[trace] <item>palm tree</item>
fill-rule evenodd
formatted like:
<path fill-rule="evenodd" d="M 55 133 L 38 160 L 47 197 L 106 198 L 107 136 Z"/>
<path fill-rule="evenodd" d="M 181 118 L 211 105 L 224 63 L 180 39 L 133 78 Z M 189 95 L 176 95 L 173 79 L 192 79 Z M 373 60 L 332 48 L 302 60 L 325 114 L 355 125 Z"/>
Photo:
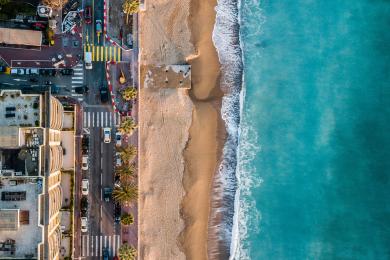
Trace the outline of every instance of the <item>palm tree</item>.
<path fill-rule="evenodd" d="M 123 162 L 128 162 L 134 159 L 137 154 L 137 148 L 134 146 L 129 145 L 131 146 L 127 146 L 129 147 L 119 149 L 119 154 Z"/>
<path fill-rule="evenodd" d="M 131 135 L 136 128 L 137 128 L 137 124 L 135 123 L 133 118 L 131 117 L 126 117 L 121 123 L 118 129 L 122 134 L 127 134 Z"/>
<path fill-rule="evenodd" d="M 126 15 L 126 24 L 128 24 L 128 18 L 129 14 L 137 13 L 139 9 L 139 1 L 137 0 L 127 0 L 122 4 L 123 11 Z"/>
<path fill-rule="evenodd" d="M 128 183 L 124 184 L 122 183 L 121 185 L 114 188 L 112 195 L 114 199 L 115 200 L 120 203 L 123 204 L 127 203 L 131 203 L 138 198 L 138 190 L 137 186 L 133 183 Z"/>
<path fill-rule="evenodd" d="M 131 86 L 129 86 L 123 90 L 121 94 L 122 94 L 123 99 L 126 101 L 134 100 L 137 96 L 137 89 Z"/>
<path fill-rule="evenodd" d="M 117 169 L 116 174 L 117 174 L 121 177 L 122 177 L 127 178 L 124 180 L 128 180 L 132 181 L 135 180 L 137 169 L 134 164 L 130 164 L 130 166 L 122 166 L 118 168 Z M 122 179 L 124 178 L 120 178 Z"/>
<path fill-rule="evenodd" d="M 127 245 L 129 244 L 123 244 L 119 249 L 118 255 L 121 260 L 135 260 L 137 256 L 137 250 L 132 246 Z"/>
<path fill-rule="evenodd" d="M 130 225 L 134 223 L 134 218 L 132 214 L 131 214 L 126 213 L 122 215 L 121 218 L 121 223 L 126 226 Z"/>

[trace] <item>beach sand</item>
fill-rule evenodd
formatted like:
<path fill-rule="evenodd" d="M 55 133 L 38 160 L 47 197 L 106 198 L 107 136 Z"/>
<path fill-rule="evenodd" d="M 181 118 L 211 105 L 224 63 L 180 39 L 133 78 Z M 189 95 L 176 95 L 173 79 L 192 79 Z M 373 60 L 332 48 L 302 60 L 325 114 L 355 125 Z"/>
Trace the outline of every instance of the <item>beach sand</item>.
<path fill-rule="evenodd" d="M 217 169 L 224 140 L 224 125 L 220 115 L 222 93 L 219 88 L 219 64 L 217 54 L 211 39 L 215 15 L 214 9 L 216 0 L 145 0 L 144 10 L 140 12 L 140 44 L 141 48 L 140 63 L 140 142 L 139 163 L 140 167 L 139 190 L 139 259 L 207 259 L 208 226 L 210 211 L 210 201 L 213 176 Z M 192 90 L 172 89 L 150 89 L 144 82 L 148 67 L 158 65 L 181 64 L 192 64 Z"/>

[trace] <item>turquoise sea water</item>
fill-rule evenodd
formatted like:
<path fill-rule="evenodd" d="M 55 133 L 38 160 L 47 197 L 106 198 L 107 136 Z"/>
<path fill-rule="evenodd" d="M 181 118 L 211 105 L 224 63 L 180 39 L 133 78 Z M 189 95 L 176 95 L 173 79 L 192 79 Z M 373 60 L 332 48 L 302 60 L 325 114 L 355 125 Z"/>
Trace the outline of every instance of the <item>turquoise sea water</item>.
<path fill-rule="evenodd" d="M 245 96 L 242 103 L 242 110 L 238 160 L 238 193 L 235 219 L 238 229 L 234 231 L 232 249 L 233 259 L 390 259 L 390 14 L 390 1 L 382 0 L 251 0 L 242 0 L 240 8 L 241 14 L 241 44 L 243 49 L 244 79 Z"/>

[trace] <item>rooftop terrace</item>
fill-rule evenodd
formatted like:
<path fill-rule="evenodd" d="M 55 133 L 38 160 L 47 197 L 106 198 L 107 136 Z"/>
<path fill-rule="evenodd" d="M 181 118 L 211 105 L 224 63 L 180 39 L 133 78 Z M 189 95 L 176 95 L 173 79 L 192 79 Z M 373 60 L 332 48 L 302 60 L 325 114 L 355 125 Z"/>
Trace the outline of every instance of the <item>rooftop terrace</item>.
<path fill-rule="evenodd" d="M 39 179 L 16 179 L 8 180 L 3 178 L 1 181 L 1 186 L 0 190 L 1 194 L 0 209 L 9 211 L 3 211 L 4 214 L 0 214 L 3 219 L 0 219 L 0 223 L 5 224 L 0 232 L 0 258 L 2 259 L 10 256 L 20 258 L 29 258 L 31 259 L 37 256 L 37 246 L 42 240 L 42 229 L 38 226 L 39 218 L 38 211 L 39 213 L 38 202 L 39 196 L 42 192 L 42 185 Z M 15 210 L 19 209 L 18 217 L 15 216 Z M 12 256 L 10 248 L 14 247 L 14 253 Z M 20 223 L 12 223 L 17 220 Z M 6 228 L 8 224 L 10 228 Z M 14 246 L 10 245 L 14 242 Z"/>
<path fill-rule="evenodd" d="M 30 126 L 40 126 L 40 95 L 21 95 L 21 92 L 17 90 L 13 91 L 4 91 L 4 90 L 0 92 L 0 126 L 19 126 L 23 127 Z"/>

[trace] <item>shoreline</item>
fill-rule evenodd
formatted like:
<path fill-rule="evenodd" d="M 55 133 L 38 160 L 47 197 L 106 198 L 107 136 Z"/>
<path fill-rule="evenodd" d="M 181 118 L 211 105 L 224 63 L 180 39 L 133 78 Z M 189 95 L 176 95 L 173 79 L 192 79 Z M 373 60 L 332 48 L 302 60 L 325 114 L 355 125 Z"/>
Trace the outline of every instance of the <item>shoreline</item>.
<path fill-rule="evenodd" d="M 190 13 L 188 18 L 189 28 L 191 32 L 191 41 L 196 50 L 196 55 L 187 60 L 192 67 L 192 89 L 188 92 L 194 104 L 194 108 L 191 126 L 189 130 L 189 140 L 183 154 L 185 161 L 185 172 L 183 178 L 183 186 L 186 193 L 182 201 L 182 217 L 185 223 L 185 228 L 181 235 L 181 243 L 187 259 L 212 259 L 218 254 L 210 254 L 209 247 L 214 247 L 209 238 L 213 233 L 210 227 L 210 220 L 213 214 L 212 209 L 213 185 L 215 176 L 221 162 L 222 150 L 225 144 L 226 134 L 225 124 L 221 117 L 222 99 L 224 94 L 220 87 L 220 64 L 216 49 L 212 40 L 216 14 L 214 9 L 217 4 L 216 0 L 211 1 L 203 0 L 199 1 L 191 0 Z"/>

